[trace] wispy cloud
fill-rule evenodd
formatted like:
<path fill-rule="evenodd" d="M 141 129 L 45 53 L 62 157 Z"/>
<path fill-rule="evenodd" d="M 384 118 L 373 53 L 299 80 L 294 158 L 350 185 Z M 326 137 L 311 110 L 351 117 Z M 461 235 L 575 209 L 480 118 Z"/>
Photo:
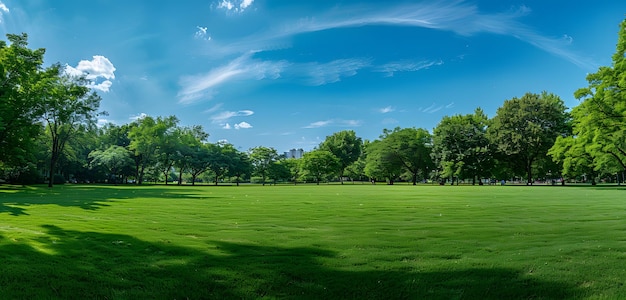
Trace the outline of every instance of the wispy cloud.
<path fill-rule="evenodd" d="M 86 80 L 90 80 L 88 87 L 100 90 L 107 93 L 112 85 L 112 81 L 115 77 L 114 73 L 116 69 L 109 59 L 100 55 L 95 55 L 92 60 L 81 60 L 75 68 L 69 65 L 65 65 L 65 73 L 74 76 L 85 76 Z"/>
<path fill-rule="evenodd" d="M 0 2 L 0 24 L 2 24 L 4 19 L 3 17 L 5 13 L 6 14 L 10 13 L 10 11 L 8 7 L 1 1 Z"/>
<path fill-rule="evenodd" d="M 388 106 L 384 108 L 381 108 L 378 110 L 379 112 L 384 114 L 389 113 L 395 111 L 395 108 L 391 106 Z"/>
<path fill-rule="evenodd" d="M 219 123 L 223 124 L 224 123 L 228 120 L 234 117 L 244 117 L 249 116 L 254 114 L 254 112 L 250 110 L 241 110 L 239 111 L 224 111 L 212 116 L 210 118 L 213 123 Z"/>
<path fill-rule="evenodd" d="M 523 6 L 499 13 L 482 13 L 475 5 L 462 1 L 425 1 L 421 3 L 381 7 L 377 6 L 365 7 L 345 7 L 341 9 L 335 9 L 325 14 L 288 22 L 275 31 L 260 35 L 253 36 L 245 40 L 255 44 L 257 49 L 263 49 L 268 46 L 275 47 L 276 41 L 304 33 L 349 27 L 360 27 L 374 25 L 380 25 L 410 27 L 419 27 L 454 32 L 461 35 L 468 36 L 483 33 L 511 36 L 569 61 L 583 68 L 593 67 L 593 62 L 575 53 L 568 47 L 572 40 L 570 36 L 560 37 L 547 37 L 519 21 L 520 18 L 531 13 L 531 8 Z M 238 46 L 250 46 L 250 44 L 240 43 L 231 45 L 231 50 L 236 50 Z"/>
<path fill-rule="evenodd" d="M 318 121 L 311 123 L 303 128 L 309 129 L 325 127 L 331 126 L 346 127 L 357 127 L 362 125 L 362 121 L 358 120 L 349 120 L 336 119 L 332 120 L 328 120 Z"/>
<path fill-rule="evenodd" d="M 205 98 L 211 98 L 215 93 L 214 88 L 233 80 L 242 79 L 250 79 L 261 80 L 266 78 L 275 79 L 280 77 L 280 73 L 286 67 L 287 63 L 283 61 L 275 62 L 254 60 L 251 57 L 254 52 L 249 52 L 233 60 L 225 66 L 217 67 L 205 74 L 201 75 L 183 77 L 180 81 L 182 88 L 178 95 L 179 99 L 178 103 L 189 104 Z"/>
<path fill-rule="evenodd" d="M 207 32 L 208 28 L 206 27 L 196 26 L 197 30 L 194 35 L 194 38 L 202 40 L 206 40 L 210 41 L 212 39 L 210 35 L 209 36 Z"/>
<path fill-rule="evenodd" d="M 325 63 L 313 63 L 298 65 L 295 69 L 303 70 L 310 78 L 308 82 L 313 85 L 322 85 L 341 81 L 341 78 L 353 76 L 357 74 L 357 71 L 371 65 L 370 61 L 365 59 L 340 59 Z"/>
<path fill-rule="evenodd" d="M 410 61 L 405 61 L 391 62 L 375 68 L 375 71 L 385 73 L 385 76 L 390 77 L 394 76 L 395 73 L 400 72 L 413 72 L 418 71 L 423 69 L 427 69 L 433 66 L 443 65 L 443 61 L 439 60 L 433 61 Z"/>
<path fill-rule="evenodd" d="M 316 128 L 325 127 L 333 123 L 333 121 L 331 120 L 327 120 L 323 121 L 318 121 L 311 123 L 303 128 L 308 128 L 308 129 L 312 128 Z"/>
<path fill-rule="evenodd" d="M 440 105 L 435 104 L 437 103 L 433 103 L 433 104 L 426 108 L 419 108 L 419 111 L 422 112 L 431 114 L 439 111 L 445 107 L 446 106 Z"/>
<path fill-rule="evenodd" d="M 210 108 L 204 111 L 204 113 L 211 113 L 215 112 L 220 109 L 223 105 L 223 103 L 218 103 L 216 104 Z"/>

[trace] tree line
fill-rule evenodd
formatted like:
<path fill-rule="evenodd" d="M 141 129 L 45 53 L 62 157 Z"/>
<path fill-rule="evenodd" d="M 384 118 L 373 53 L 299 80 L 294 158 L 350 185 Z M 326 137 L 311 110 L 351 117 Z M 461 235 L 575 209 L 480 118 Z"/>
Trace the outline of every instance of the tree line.
<path fill-rule="evenodd" d="M 36 183 L 46 180 L 49 186 L 69 180 L 78 182 L 143 183 L 148 181 L 183 184 L 233 182 L 257 182 L 262 184 L 280 182 L 315 182 L 351 180 L 394 183 L 404 181 L 414 184 L 425 181 L 458 184 L 460 180 L 474 184 L 519 178 L 531 185 L 535 180 L 572 179 L 595 183 L 600 177 L 623 182 L 626 162 L 626 20 L 620 24 L 616 53 L 612 57 L 612 65 L 600 67 L 597 72 L 587 76 L 588 86 L 573 92 L 580 104 L 569 111 L 558 96 L 549 92 L 531 93 L 505 100 L 491 119 L 478 107 L 473 113 L 445 116 L 432 131 L 422 128 L 404 128 L 384 129 L 377 140 L 364 140 L 351 130 L 337 131 L 299 159 L 290 159 L 278 154 L 275 148 L 260 146 L 242 152 L 230 143 L 208 143 L 209 134 L 200 126 L 182 127 L 175 116 L 161 117 L 146 116 L 124 125 L 108 124 L 102 127 L 96 126 L 100 97 L 88 87 L 88 81 L 83 77 L 66 74 L 59 63 L 43 68 L 44 49 L 28 49 L 27 34 L 7 35 L 8 43 L 0 40 L 0 177 L 3 182 Z"/>

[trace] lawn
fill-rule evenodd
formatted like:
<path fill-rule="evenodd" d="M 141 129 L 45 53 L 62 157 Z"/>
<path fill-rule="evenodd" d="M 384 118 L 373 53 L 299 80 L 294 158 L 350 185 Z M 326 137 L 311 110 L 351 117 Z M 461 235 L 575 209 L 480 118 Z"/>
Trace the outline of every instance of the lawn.
<path fill-rule="evenodd" d="M 0 299 L 256 299 L 335 299 L 340 298 L 363 299 L 626 299 L 626 214 L 623 189 L 616 187 L 427 186 L 349 184 L 310 186 L 182 186 L 94 186 L 66 185 L 53 188 L 0 186 Z"/>

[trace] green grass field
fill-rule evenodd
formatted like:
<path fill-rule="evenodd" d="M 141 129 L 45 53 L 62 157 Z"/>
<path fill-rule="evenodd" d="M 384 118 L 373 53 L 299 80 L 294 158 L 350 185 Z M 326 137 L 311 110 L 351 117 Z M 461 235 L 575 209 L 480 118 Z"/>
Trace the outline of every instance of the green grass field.
<path fill-rule="evenodd" d="M 626 215 L 625 190 L 615 187 L 416 186 L 349 185 L 216 187 L 210 186 L 58 186 L 52 189 L 41 187 L 0 187 L 0 299 L 222 299 L 226 298 L 307 299 L 365 298 L 378 299 L 626 299 Z"/>

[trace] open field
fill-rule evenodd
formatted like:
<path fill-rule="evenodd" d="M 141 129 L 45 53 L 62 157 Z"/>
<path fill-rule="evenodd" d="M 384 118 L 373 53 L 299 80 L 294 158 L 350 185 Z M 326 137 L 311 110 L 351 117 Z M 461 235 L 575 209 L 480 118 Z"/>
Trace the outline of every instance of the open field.
<path fill-rule="evenodd" d="M 417 186 L 358 185 L 202 187 L 150 186 L 68 186 L 54 187 L 0 188 L 0 297 L 8 299 L 135 299 L 306 298 L 511 299 L 603 299 L 626 298 L 626 213 L 623 190 L 617 187 Z"/>

